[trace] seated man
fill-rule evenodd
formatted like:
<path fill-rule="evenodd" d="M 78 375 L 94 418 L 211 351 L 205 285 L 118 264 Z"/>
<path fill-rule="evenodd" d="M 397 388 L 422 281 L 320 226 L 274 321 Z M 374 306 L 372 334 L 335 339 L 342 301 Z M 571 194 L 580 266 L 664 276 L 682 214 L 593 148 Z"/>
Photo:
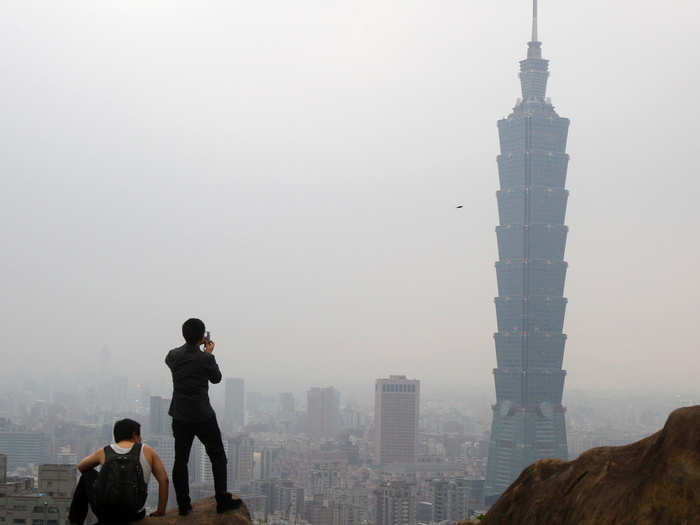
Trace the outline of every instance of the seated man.
<path fill-rule="evenodd" d="M 168 498 L 168 476 L 159 456 L 151 447 L 142 444 L 139 423 L 130 419 L 122 419 L 114 424 L 114 443 L 98 450 L 81 461 L 77 467 L 82 474 L 74 492 L 69 514 L 69 523 L 77 525 L 82 525 L 87 515 L 89 506 L 101 524 L 113 522 L 118 523 L 138 521 L 145 517 L 145 502 L 147 494 L 147 486 L 152 472 L 159 485 L 158 509 L 150 516 L 164 516 Z M 100 471 L 95 470 L 100 465 Z"/>

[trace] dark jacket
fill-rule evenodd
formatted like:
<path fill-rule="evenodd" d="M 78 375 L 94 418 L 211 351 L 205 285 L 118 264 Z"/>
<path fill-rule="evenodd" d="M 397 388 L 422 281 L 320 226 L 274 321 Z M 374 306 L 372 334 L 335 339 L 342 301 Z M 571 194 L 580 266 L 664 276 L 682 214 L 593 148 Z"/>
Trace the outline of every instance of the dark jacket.
<path fill-rule="evenodd" d="M 172 350 L 167 354 L 165 362 L 171 371 L 173 382 L 173 394 L 169 414 L 173 419 L 185 422 L 200 422 L 208 420 L 215 416 L 215 412 L 211 406 L 208 394 L 208 383 L 218 384 L 221 380 L 222 375 L 216 362 L 214 355 L 200 350 L 198 346 L 187 344 Z"/>

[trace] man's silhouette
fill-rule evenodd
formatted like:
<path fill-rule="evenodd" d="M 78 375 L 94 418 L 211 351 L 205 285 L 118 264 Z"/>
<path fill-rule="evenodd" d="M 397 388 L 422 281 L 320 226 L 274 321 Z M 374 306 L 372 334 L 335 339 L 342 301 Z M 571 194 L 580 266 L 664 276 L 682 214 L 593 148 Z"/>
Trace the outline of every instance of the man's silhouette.
<path fill-rule="evenodd" d="M 175 440 L 175 459 L 172 476 L 180 515 L 188 515 L 192 510 L 189 489 L 188 462 L 192 444 L 195 436 L 201 441 L 211 462 L 214 480 L 217 512 L 222 513 L 239 507 L 242 502 L 227 492 L 227 460 L 216 415 L 209 401 L 208 390 L 208 383 L 218 384 L 221 380 L 222 376 L 213 354 L 215 343 L 205 338 L 205 325 L 200 319 L 190 318 L 183 324 L 182 331 L 186 344 L 170 351 L 164 361 L 172 372 L 173 386 L 173 394 L 169 414 L 172 418 L 172 427 Z M 204 351 L 198 348 L 204 343 Z"/>

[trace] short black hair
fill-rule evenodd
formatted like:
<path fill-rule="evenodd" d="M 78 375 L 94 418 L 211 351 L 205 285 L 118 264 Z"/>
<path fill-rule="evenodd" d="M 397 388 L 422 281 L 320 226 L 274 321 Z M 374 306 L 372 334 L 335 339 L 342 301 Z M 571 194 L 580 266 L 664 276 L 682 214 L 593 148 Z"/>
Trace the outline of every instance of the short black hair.
<path fill-rule="evenodd" d="M 118 442 L 131 439 L 134 434 L 140 437 L 140 431 L 141 425 L 135 421 L 127 418 L 117 421 L 114 425 L 114 430 L 113 430 L 115 442 Z"/>
<path fill-rule="evenodd" d="M 195 318 L 191 318 L 183 323 L 182 328 L 182 334 L 187 343 L 193 344 L 197 344 L 204 336 L 205 332 L 205 324 L 199 319 Z"/>

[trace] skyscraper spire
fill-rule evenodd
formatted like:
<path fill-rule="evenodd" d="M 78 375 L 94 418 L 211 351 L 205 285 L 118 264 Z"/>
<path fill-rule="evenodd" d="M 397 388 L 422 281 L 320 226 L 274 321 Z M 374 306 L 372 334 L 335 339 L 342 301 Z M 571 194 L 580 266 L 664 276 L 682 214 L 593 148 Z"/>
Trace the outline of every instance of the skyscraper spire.
<path fill-rule="evenodd" d="M 533 10 L 532 33 L 532 42 L 538 42 L 538 27 L 537 23 L 538 7 L 538 0 L 533 0 Z"/>
<path fill-rule="evenodd" d="M 562 399 L 566 372 L 562 369 L 566 336 L 563 329 L 567 299 L 563 296 L 567 266 L 564 257 L 568 228 L 564 225 L 568 193 L 565 186 L 569 156 L 566 152 L 569 120 L 558 115 L 545 95 L 549 71 L 548 61 L 543 58 L 537 31 L 537 0 L 533 0 L 533 27 L 526 60 L 520 61 L 521 98 L 508 117 L 499 121 L 500 153 L 498 160 L 500 190 L 497 194 L 499 217 L 497 232 L 499 260 L 496 264 L 498 295 L 495 299 L 498 331 L 494 335 L 497 363 L 494 373 L 496 395 L 484 492 L 488 503 L 503 493 L 528 465 L 542 458 L 568 458 L 564 405 Z"/>

